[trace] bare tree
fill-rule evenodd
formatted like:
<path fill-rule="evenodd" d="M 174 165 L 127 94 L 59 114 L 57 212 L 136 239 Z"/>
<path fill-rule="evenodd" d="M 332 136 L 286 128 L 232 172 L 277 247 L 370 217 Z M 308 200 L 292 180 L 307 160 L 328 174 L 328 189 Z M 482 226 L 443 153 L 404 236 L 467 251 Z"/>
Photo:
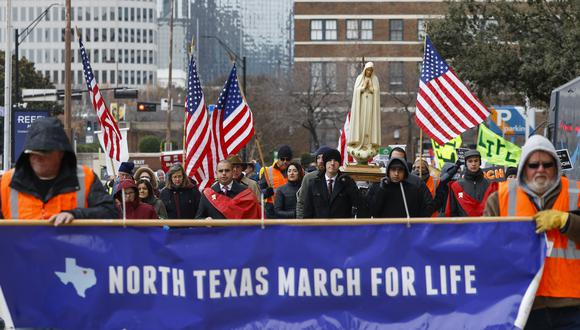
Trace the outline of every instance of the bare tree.
<path fill-rule="evenodd" d="M 336 92 L 336 81 L 326 79 L 323 72 L 311 72 L 311 68 L 303 67 L 295 71 L 294 79 L 289 89 L 292 95 L 292 99 L 298 114 L 292 116 L 291 120 L 307 130 L 310 136 L 311 146 L 315 149 L 320 147 L 319 129 L 324 122 L 330 122 L 332 126 L 336 127 L 336 123 L 340 120 L 339 115 L 344 113 L 335 110 L 345 106 L 346 98 L 344 94 Z"/>

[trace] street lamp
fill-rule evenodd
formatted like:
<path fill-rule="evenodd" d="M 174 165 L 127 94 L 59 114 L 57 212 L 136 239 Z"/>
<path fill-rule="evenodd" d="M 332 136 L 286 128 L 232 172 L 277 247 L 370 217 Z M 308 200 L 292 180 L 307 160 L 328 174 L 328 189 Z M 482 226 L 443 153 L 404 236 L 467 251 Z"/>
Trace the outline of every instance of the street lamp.
<path fill-rule="evenodd" d="M 16 57 L 15 66 L 15 78 L 16 98 L 15 103 L 19 103 L 21 100 L 21 96 L 19 82 L 19 46 L 28 36 L 31 33 L 41 20 L 45 18 L 51 8 L 55 6 L 63 6 L 58 3 L 52 3 L 21 32 L 16 28 L 14 32 L 15 38 L 14 42 L 15 44 L 15 59 Z"/>
<path fill-rule="evenodd" d="M 247 96 L 246 93 L 246 56 L 241 57 L 235 52 L 222 40 L 219 37 L 210 35 L 205 35 L 201 37 L 207 39 L 213 39 L 217 40 L 219 44 L 223 47 L 230 57 L 230 59 L 234 62 L 238 64 L 242 67 L 242 87 L 244 95 Z"/>

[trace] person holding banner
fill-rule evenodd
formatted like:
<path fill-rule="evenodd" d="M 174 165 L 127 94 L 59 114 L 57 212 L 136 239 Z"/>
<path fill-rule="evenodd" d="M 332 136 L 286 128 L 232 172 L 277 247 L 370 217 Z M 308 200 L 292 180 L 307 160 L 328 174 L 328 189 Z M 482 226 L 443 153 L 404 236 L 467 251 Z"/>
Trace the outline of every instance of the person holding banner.
<path fill-rule="evenodd" d="M 313 172 L 306 173 L 302 179 L 301 185 L 297 193 L 296 212 L 296 218 L 303 218 L 304 210 L 304 206 L 306 195 L 306 191 L 308 191 L 308 188 L 311 183 L 320 173 L 325 171 L 325 165 L 323 159 L 323 154 L 327 151 L 331 150 L 331 148 L 327 146 L 322 146 L 317 149 L 315 153 L 316 163 L 316 168 Z"/>
<path fill-rule="evenodd" d="M 489 195 L 497 190 L 497 183 L 491 183 L 485 178 L 481 169 L 481 154 L 476 150 L 470 150 L 465 153 L 464 159 L 465 161 L 465 172 L 463 177 L 457 181 L 453 182 L 449 185 L 449 195 L 447 200 L 447 204 L 445 212 L 445 216 L 450 217 L 474 217 L 481 216 L 485 207 L 485 203 Z"/>
<path fill-rule="evenodd" d="M 535 135 L 530 137 L 523 147 L 516 180 L 502 182 L 498 191 L 490 195 L 484 210 L 484 216 L 531 216 L 536 222 L 536 233 L 546 232 L 548 240 L 553 243 L 553 248 L 550 256 L 546 257 L 543 273 L 527 324 L 525 329 L 580 329 L 580 214 L 579 183 L 562 176 L 560 160 L 552 143 L 543 136 Z"/>
<path fill-rule="evenodd" d="M 233 180 L 233 166 L 231 162 L 227 160 L 223 160 L 218 163 L 216 177 L 218 182 L 214 183 L 210 188 L 205 188 L 202 194 L 198 209 L 196 216 L 197 219 L 261 219 L 261 209 L 257 199 L 253 192 L 247 187 Z"/>
<path fill-rule="evenodd" d="M 113 219 L 118 217 L 112 198 L 105 190 L 97 175 L 89 167 L 77 165 L 77 159 L 72 147 L 65 133 L 62 123 L 55 117 L 38 119 L 31 125 L 25 140 L 24 150 L 18 158 L 14 168 L 4 173 L 0 181 L 0 196 L 2 211 L 2 219 L 40 219 L 52 221 L 55 226 L 68 223 L 76 219 Z"/>
<path fill-rule="evenodd" d="M 381 180 L 380 186 L 374 195 L 370 204 L 371 216 L 379 218 L 396 218 L 427 217 L 431 215 L 433 201 L 430 197 L 424 198 L 419 186 L 407 180 L 410 174 L 406 162 L 403 158 L 392 158 L 389 162 L 386 169 L 387 176 Z"/>
<path fill-rule="evenodd" d="M 341 161 L 341 155 L 339 151 L 335 149 L 330 149 L 323 154 L 323 161 L 325 165 L 325 171 L 319 173 L 317 177 L 311 182 L 305 194 L 305 200 L 303 218 L 350 218 L 357 214 L 360 217 L 364 217 L 365 209 L 362 198 L 356 184 L 352 178 L 347 175 L 340 172 L 339 168 Z"/>
<path fill-rule="evenodd" d="M 160 198 L 164 203 L 167 213 L 169 219 L 194 219 L 200 199 L 200 193 L 196 185 L 187 176 L 183 167 L 179 162 L 172 165 L 167 174 L 168 179 L 165 187 L 160 193 Z"/>

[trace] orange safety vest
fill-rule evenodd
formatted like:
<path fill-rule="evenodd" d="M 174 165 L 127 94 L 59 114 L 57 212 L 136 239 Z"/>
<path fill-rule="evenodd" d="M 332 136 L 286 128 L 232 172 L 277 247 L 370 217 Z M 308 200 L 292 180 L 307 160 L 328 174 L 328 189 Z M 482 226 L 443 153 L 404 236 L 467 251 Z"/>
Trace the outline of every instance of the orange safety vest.
<path fill-rule="evenodd" d="M 554 244 L 552 252 L 545 260 L 543 275 L 536 296 L 567 298 L 580 298 L 580 283 L 578 279 L 580 272 L 580 244 L 576 244 L 566 236 L 561 234 L 557 228 L 547 232 L 548 239 Z M 500 216 L 531 216 L 538 212 L 537 208 L 524 191 L 517 184 L 516 180 L 502 182 L 498 191 L 499 197 Z M 561 177 L 561 191 L 553 205 L 553 209 L 566 212 L 580 208 L 579 194 L 580 188 L 580 182 Z"/>
<path fill-rule="evenodd" d="M 270 166 L 265 169 L 265 171 L 268 171 L 268 182 L 273 189 L 275 190 L 288 182 L 287 178 L 283 176 L 283 172 L 278 169 L 274 170 L 274 166 Z M 274 203 L 275 195 L 275 194 L 270 197 L 265 199 L 266 204 L 267 203 Z M 261 173 L 263 177 L 266 174 L 262 172 Z"/>
<path fill-rule="evenodd" d="M 437 188 L 439 183 L 439 179 L 435 177 L 430 176 L 428 180 L 425 182 L 433 198 L 435 197 L 435 192 Z M 432 215 L 431 217 L 438 217 L 439 212 L 437 211 L 439 210 L 435 210 Z"/>
<path fill-rule="evenodd" d="M 85 166 L 77 166 L 77 175 L 79 183 L 79 190 L 60 194 L 52 197 L 46 204 L 34 196 L 16 190 L 10 187 L 10 183 L 14 172 L 14 168 L 3 174 L 0 184 L 0 193 L 2 197 L 1 204 L 2 212 L 4 219 L 49 219 L 52 215 L 79 207 L 88 207 L 88 196 L 91 185 L 94 179 L 94 175 L 92 170 Z"/>

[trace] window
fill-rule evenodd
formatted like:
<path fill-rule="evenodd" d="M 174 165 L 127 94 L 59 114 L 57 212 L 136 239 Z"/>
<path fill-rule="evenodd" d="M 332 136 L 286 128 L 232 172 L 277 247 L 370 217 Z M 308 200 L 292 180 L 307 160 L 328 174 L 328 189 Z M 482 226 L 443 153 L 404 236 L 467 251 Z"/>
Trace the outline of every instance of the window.
<path fill-rule="evenodd" d="M 83 9 L 82 7 L 78 7 L 77 10 L 77 20 L 79 21 L 83 21 Z M 71 17 L 73 16 L 72 14 Z"/>
<path fill-rule="evenodd" d="M 347 31 L 346 36 L 347 40 L 373 40 L 373 20 L 347 20 L 346 23 Z"/>
<path fill-rule="evenodd" d="M 391 42 L 392 41 L 402 41 L 403 39 L 403 20 L 399 19 L 389 20 L 390 33 L 389 33 Z"/>
<path fill-rule="evenodd" d="M 99 35 L 98 30 L 99 29 L 95 28 L 93 30 L 93 41 L 98 42 L 99 40 Z"/>
<path fill-rule="evenodd" d="M 108 83 L 107 75 L 107 71 L 105 70 L 103 70 L 102 73 L 102 78 L 101 76 L 102 81 L 100 82 L 104 83 Z"/>
<path fill-rule="evenodd" d="M 361 39 L 364 40 L 372 40 L 373 38 L 373 20 L 361 20 Z"/>
<path fill-rule="evenodd" d="M 311 63 L 310 71 L 311 75 L 311 90 L 323 90 L 332 91 L 336 90 L 336 63 Z"/>
<path fill-rule="evenodd" d="M 347 67 L 347 87 L 346 92 L 352 94 L 353 92 L 354 84 L 358 75 L 358 71 L 360 67 L 361 66 L 357 63 L 350 63 Z"/>
<path fill-rule="evenodd" d="M 311 23 L 311 40 L 323 40 L 323 21 L 321 20 L 312 20 Z"/>
<path fill-rule="evenodd" d="M 326 20 L 325 23 L 325 40 L 337 40 L 337 21 L 335 20 Z"/>
<path fill-rule="evenodd" d="M 98 7 L 92 7 L 93 13 L 93 20 L 95 21 L 99 21 L 99 14 L 100 8 Z"/>
<path fill-rule="evenodd" d="M 403 87 L 403 77 L 404 79 L 403 70 L 403 62 L 391 62 L 389 65 L 390 69 L 389 80 L 389 87 L 390 91 L 394 92 L 398 91 L 402 91 Z"/>
<path fill-rule="evenodd" d="M 418 40 L 423 40 L 426 34 L 425 27 L 425 23 L 426 23 L 424 19 L 421 19 L 417 20 L 417 36 Z"/>
<path fill-rule="evenodd" d="M 359 32 L 358 21 L 356 20 L 346 20 L 346 30 L 347 28 L 346 35 L 346 39 L 349 40 L 355 40 L 359 39 Z"/>
<path fill-rule="evenodd" d="M 110 70 L 110 80 L 112 81 L 110 81 L 113 85 L 115 82 L 115 74 L 113 73 L 116 73 L 112 70 Z"/>
<path fill-rule="evenodd" d="M 109 33 L 109 37 L 111 42 L 115 42 L 116 41 L 115 38 L 115 30 L 114 28 L 110 28 Z"/>
<path fill-rule="evenodd" d="M 311 40 L 337 40 L 337 20 L 311 20 Z"/>

